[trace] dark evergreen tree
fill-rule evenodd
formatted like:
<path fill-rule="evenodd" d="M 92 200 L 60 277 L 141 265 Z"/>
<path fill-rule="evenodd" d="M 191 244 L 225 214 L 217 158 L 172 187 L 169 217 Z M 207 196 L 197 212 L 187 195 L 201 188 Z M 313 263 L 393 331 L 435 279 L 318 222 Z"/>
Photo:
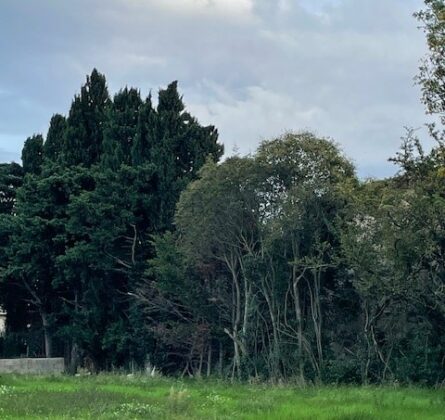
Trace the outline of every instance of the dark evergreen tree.
<path fill-rule="evenodd" d="M 63 150 L 63 146 L 66 127 L 66 118 L 59 114 L 55 114 L 51 119 L 49 128 L 45 142 L 43 148 L 44 158 L 53 162 L 60 162 Z"/>
<path fill-rule="evenodd" d="M 19 324 L 23 325 L 23 310 L 20 306 L 24 303 L 23 293 L 15 287 L 4 280 L 5 271 L 8 267 L 8 257 L 11 244 L 10 239 L 15 227 L 14 216 L 16 212 L 16 194 L 23 181 L 23 170 L 21 166 L 15 163 L 9 164 L 0 164 L 0 305 L 8 314 L 8 332 L 12 330 Z M 8 348 L 3 349 L 3 355 L 8 356 L 17 350 L 16 346 L 10 344 Z"/>
<path fill-rule="evenodd" d="M 35 135 L 26 139 L 24 146 L 22 150 L 22 156 L 23 169 L 25 174 L 40 174 L 42 168 L 43 158 L 43 137 L 40 135 Z"/>
<path fill-rule="evenodd" d="M 75 340 L 80 352 L 92 361 L 96 369 L 108 368 L 112 365 L 124 365 L 137 356 L 125 344 L 131 337 L 130 331 L 138 326 L 132 325 L 130 315 L 132 306 L 130 302 L 131 280 L 142 262 L 140 258 L 140 233 L 137 227 L 137 221 L 131 204 L 138 200 L 138 172 L 124 165 L 117 171 L 96 166 L 94 170 L 83 170 L 71 175 L 77 186 L 67 210 L 68 218 L 67 235 L 70 239 L 66 252 L 57 259 L 62 273 L 57 285 L 68 297 L 70 303 L 65 312 L 69 322 L 65 329 L 65 335 Z M 150 181 L 146 175 L 144 181 L 146 188 Z"/>
<path fill-rule="evenodd" d="M 121 164 L 131 164 L 131 156 L 137 130 L 140 110 L 143 103 L 137 90 L 125 88 L 115 95 L 113 101 L 108 110 L 107 116 L 107 120 L 104 131 L 104 136 L 102 162 L 105 166 L 115 170 L 119 168 Z"/>
<path fill-rule="evenodd" d="M 8 215 L 12 213 L 15 201 L 17 189 L 21 186 L 23 179 L 23 170 L 21 166 L 16 163 L 12 163 L 8 164 L 4 163 L 5 164 L 0 164 L 0 214 L 4 214 Z"/>
<path fill-rule="evenodd" d="M 35 136 L 27 140 L 23 152 L 24 171 L 27 175 L 17 197 L 17 214 L 9 224 L 6 268 L 1 276 L 11 295 L 22 296 L 7 309 L 10 314 L 17 314 L 31 326 L 30 332 L 41 334 L 45 354 L 60 353 L 62 341 L 67 347 L 66 355 L 71 357 L 73 367 L 86 356 L 100 369 L 132 363 L 143 364 L 148 351 L 154 351 L 154 337 L 136 300 L 132 297 L 154 251 L 150 241 L 152 235 L 171 227 L 176 201 L 187 182 L 197 176 L 197 172 L 210 154 L 216 161 L 222 152 L 214 127 L 202 127 L 186 112 L 175 82 L 159 94 L 159 112 L 152 107 L 150 95 L 144 103 L 137 90 L 125 88 L 109 100 L 104 76 L 94 70 L 73 102 L 67 119 L 60 115 L 53 115 L 45 144 L 41 136 Z M 25 325 L 19 323 L 11 329 L 21 333 Z"/>
<path fill-rule="evenodd" d="M 151 93 L 141 106 L 138 119 L 134 141 L 132 145 L 131 156 L 131 161 L 133 165 L 138 166 L 142 165 L 147 162 L 150 161 L 152 149 L 154 141 L 154 132 L 156 121 L 156 113 L 152 106 Z"/>
<path fill-rule="evenodd" d="M 69 166 L 82 164 L 88 167 L 100 161 L 100 155 L 102 150 L 103 134 L 104 126 L 106 119 L 106 114 L 110 101 L 105 77 L 95 69 L 87 79 L 86 83 L 81 89 L 80 95 L 75 96 L 70 109 L 67 121 L 67 127 L 65 137 L 65 144 L 63 153 L 64 157 L 64 163 Z"/>
<path fill-rule="evenodd" d="M 54 282 L 57 277 L 56 256 L 64 252 L 64 242 L 58 239 L 64 231 L 65 222 L 62 210 L 68 199 L 68 191 L 58 175 L 44 171 L 41 175 L 29 174 L 25 177 L 24 183 L 17 193 L 16 215 L 13 219 L 13 227 L 8 248 L 8 266 L 4 273 L 3 281 L 19 294 L 15 298 L 23 297 L 15 305 L 21 306 L 20 317 L 31 326 L 28 332 L 42 332 L 43 342 L 41 352 L 47 356 L 53 354 L 53 341 L 61 299 L 57 294 L 54 287 Z M 16 329 L 24 328 L 20 324 Z"/>
<path fill-rule="evenodd" d="M 160 90 L 159 95 L 154 136 L 155 140 L 152 148 L 151 159 L 158 166 L 160 204 L 163 224 L 165 229 L 171 228 L 172 224 L 174 211 L 180 193 L 190 181 L 196 178 L 198 171 L 209 157 L 213 161 L 219 160 L 223 153 L 223 147 L 217 141 L 218 136 L 216 130 L 213 126 L 203 127 L 188 113 L 184 111 L 185 107 L 177 89 L 177 81 L 170 84 L 165 90 Z"/>

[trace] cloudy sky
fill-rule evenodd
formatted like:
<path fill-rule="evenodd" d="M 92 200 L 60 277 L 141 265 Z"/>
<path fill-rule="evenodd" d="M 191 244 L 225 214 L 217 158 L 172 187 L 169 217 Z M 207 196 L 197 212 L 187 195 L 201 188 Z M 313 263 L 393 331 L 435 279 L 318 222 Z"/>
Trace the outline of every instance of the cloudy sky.
<path fill-rule="evenodd" d="M 21 147 L 27 136 L 40 132 L 45 133 L 52 113 L 67 113 L 74 94 L 94 67 L 106 75 L 111 93 L 126 85 L 138 87 L 144 96 L 177 79 L 188 109 L 203 123 L 217 125 L 228 155 L 236 149 L 242 154 L 254 151 L 259 142 L 287 131 L 308 129 L 336 140 L 354 161 L 361 176 L 383 177 L 393 173 L 395 168 L 385 160 L 397 151 L 404 126 L 421 127 L 426 120 L 419 98 L 419 89 L 413 83 L 420 59 L 426 52 L 424 38 L 411 14 L 422 7 L 422 0 L 73 0 L 0 0 L 0 161 L 19 160 Z"/>

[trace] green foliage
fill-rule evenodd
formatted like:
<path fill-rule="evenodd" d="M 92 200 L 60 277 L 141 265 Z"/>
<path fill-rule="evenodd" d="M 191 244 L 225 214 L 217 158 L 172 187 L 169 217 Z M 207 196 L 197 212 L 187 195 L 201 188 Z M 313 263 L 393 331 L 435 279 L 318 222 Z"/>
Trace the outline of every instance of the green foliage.
<path fill-rule="evenodd" d="M 66 121 L 65 117 L 59 114 L 54 114 L 50 121 L 50 124 L 46 138 L 43 148 L 44 158 L 54 162 L 60 162 L 63 151 L 64 139 L 66 128 Z"/>
<path fill-rule="evenodd" d="M 131 154 L 135 140 L 139 118 L 143 103 L 137 90 L 125 88 L 114 96 L 113 102 L 108 111 L 107 123 L 104 132 L 104 136 L 102 161 L 105 166 L 114 170 L 118 169 L 123 164 L 130 165 L 132 161 Z M 147 148 L 142 147 L 141 153 L 147 152 Z"/>
<path fill-rule="evenodd" d="M 43 137 L 40 135 L 34 135 L 26 140 L 22 152 L 23 170 L 25 174 L 32 174 L 37 175 L 41 172 L 43 160 Z"/>
<path fill-rule="evenodd" d="M 159 111 L 151 107 L 151 97 L 143 102 L 137 89 L 125 88 L 110 99 L 104 76 L 94 69 L 79 94 L 75 96 L 67 118 L 57 114 L 52 117 L 46 140 L 39 135 L 28 138 L 23 149 L 23 171 L 26 175 L 22 184 L 22 169 L 17 165 L 2 165 L 0 176 L 2 215 L 0 221 L 0 234 L 5 243 L 0 249 L 2 259 L 2 302 L 8 313 L 8 335 L 23 338 L 14 340 L 14 348 L 26 348 L 26 338 L 30 333 L 39 332 L 46 355 L 65 354 L 73 371 L 80 360 L 89 364 L 92 369 L 106 369 L 116 366 L 143 365 L 154 345 L 153 330 L 147 327 L 147 319 L 134 297 L 142 274 L 147 269 L 147 258 L 154 256 L 150 236 L 171 227 L 175 205 L 181 190 L 193 178 L 210 153 L 217 160 L 221 153 L 214 128 L 202 127 L 186 113 L 175 82 L 159 94 Z M 183 169 L 191 155 L 194 159 L 192 168 Z M 179 148 L 184 152 L 184 156 L 177 155 Z"/>
<path fill-rule="evenodd" d="M 311 377 L 321 375 L 323 360 L 321 327 L 322 323 L 322 301 L 332 290 L 321 288 L 321 283 L 331 283 L 335 266 L 334 255 L 338 246 L 335 229 L 336 218 L 343 205 L 339 188 L 340 183 L 354 182 L 352 167 L 331 142 L 316 138 L 308 133 L 287 135 L 262 144 L 257 154 L 246 158 L 231 158 L 219 165 L 210 162 L 201 170 L 199 179 L 191 184 L 181 196 L 177 209 L 176 220 L 179 252 L 200 281 L 194 281 L 193 289 L 202 290 L 203 297 L 200 302 L 213 302 L 220 317 L 212 317 L 212 311 L 199 315 L 209 325 L 213 335 L 206 337 L 209 355 L 218 340 L 221 346 L 231 339 L 234 349 L 232 372 L 238 375 L 260 375 L 276 377 L 298 373 L 303 378 L 308 371 Z M 164 272 L 159 269 L 160 260 L 156 259 L 153 263 L 159 274 Z M 173 267 L 172 262 L 164 261 L 165 267 Z M 303 324 L 303 317 L 314 322 Z M 171 298 L 180 299 L 183 291 Z M 158 256 L 163 255 L 164 249 L 159 249 Z M 302 284 L 299 291 L 297 284 L 300 280 Z"/>
<path fill-rule="evenodd" d="M 428 51 L 427 55 L 422 61 L 417 79 L 417 83 L 421 86 L 422 92 L 422 101 L 426 108 L 427 113 L 437 115 L 440 119 L 442 127 L 445 123 L 445 77 L 444 79 L 445 72 L 444 59 L 445 51 L 443 47 L 445 42 L 445 4 L 443 0 L 424 0 L 425 8 L 414 15 L 421 24 L 426 36 Z M 441 142 L 443 141 L 443 130 L 439 129 L 433 124 L 431 128 L 432 136 Z"/>
<path fill-rule="evenodd" d="M 102 151 L 103 134 L 103 130 L 106 119 L 106 115 L 110 100 L 106 83 L 105 77 L 95 69 L 87 79 L 86 84 L 82 86 L 80 94 L 75 97 L 72 103 L 66 123 L 67 125 L 65 132 L 65 142 L 63 150 L 63 161 L 66 166 L 73 166 L 82 164 L 88 167 L 99 162 Z"/>
<path fill-rule="evenodd" d="M 18 188 L 22 185 L 23 174 L 23 170 L 21 166 L 16 163 L 12 163 L 8 164 L 2 163 L 4 164 L 0 164 L 0 214 L 11 214 L 15 203 L 16 192 Z"/>
<path fill-rule="evenodd" d="M 53 115 L 45 142 L 40 134 L 26 139 L 22 154 L 23 167 L 16 164 L 0 164 L 0 303 L 7 311 L 7 333 L 2 342 L 1 354 L 64 355 L 73 374 L 80 365 L 92 372 L 117 368 L 160 370 L 170 374 L 279 382 L 293 380 L 302 386 L 312 383 L 400 383 L 443 384 L 445 373 L 445 152 L 442 132 L 431 125 L 431 134 L 440 142 L 427 154 L 413 130 L 408 130 L 400 151 L 391 159 L 400 171 L 387 180 L 357 180 L 353 166 L 334 142 L 307 132 L 291 133 L 263 142 L 254 154 L 244 157 L 230 157 L 218 164 L 223 152 L 215 126 L 203 126 L 187 112 L 176 81 L 159 91 L 157 105 L 153 105 L 151 94 L 143 101 L 138 90 L 126 87 L 110 98 L 104 76 L 94 69 L 72 102 L 68 116 Z M 444 1 L 425 0 L 425 9 L 417 14 L 426 31 L 429 49 L 418 78 L 428 112 L 444 117 Z M 208 419 L 218 412 L 192 409 L 193 393 L 172 387 L 165 407 L 148 407 L 136 400 L 117 406 L 115 414 L 138 416 L 172 414 L 179 416 L 189 409 Z M 339 416 L 370 417 L 388 407 L 384 396 L 374 393 L 365 411 L 338 412 Z M 332 411 L 309 407 L 308 416 L 332 416 Z M 236 413 L 235 402 L 222 414 L 229 417 Z M 285 406 L 272 413 L 285 418 L 289 414 Z M 397 418 L 397 410 L 390 408 L 388 418 Z M 332 401 L 338 397 L 326 394 L 323 398 Z M 272 402 L 260 406 L 272 411 Z"/>
<path fill-rule="evenodd" d="M 0 411 L 2 418 L 46 418 L 148 419 L 273 419 L 292 419 L 296 418 L 331 419 L 441 419 L 445 408 L 442 391 L 438 389 L 391 387 L 309 387 L 304 389 L 288 385 L 275 386 L 231 384 L 213 381 L 181 381 L 173 379 L 153 378 L 140 375 L 108 375 L 81 377 L 32 377 L 2 376 L 0 387 Z"/>

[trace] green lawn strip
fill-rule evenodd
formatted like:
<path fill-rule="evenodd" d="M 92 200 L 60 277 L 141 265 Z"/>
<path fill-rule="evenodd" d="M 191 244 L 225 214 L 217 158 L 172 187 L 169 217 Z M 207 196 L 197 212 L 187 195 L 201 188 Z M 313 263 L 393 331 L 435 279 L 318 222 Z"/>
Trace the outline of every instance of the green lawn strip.
<path fill-rule="evenodd" d="M 73 418 L 88 419 L 135 419 L 139 418 L 152 419 L 309 419 L 349 420 L 354 419 L 445 419 L 445 389 L 336 386 L 310 387 L 303 389 L 287 386 L 230 384 L 217 381 L 179 380 L 141 376 L 103 375 L 80 377 L 51 377 L 0 375 L 0 419 L 69 419 Z"/>
<path fill-rule="evenodd" d="M 419 390 L 419 395 L 410 395 L 413 391 L 409 389 L 362 388 L 339 387 L 337 388 L 320 388 L 315 396 L 308 395 L 302 400 L 293 399 L 272 411 L 270 415 L 264 415 L 264 419 L 284 419 L 297 417 L 304 419 L 390 419 L 445 419 L 445 402 L 440 391 L 429 391 L 440 394 L 433 398 L 423 395 L 423 390 Z"/>
<path fill-rule="evenodd" d="M 20 377 L 11 376 L 5 381 L 10 385 L 4 385 L 12 389 L 11 393 L 0 399 L 0 418 L 49 418 L 101 418 L 120 411 L 121 407 L 127 407 L 130 411 L 133 407 L 138 411 L 142 411 L 140 400 L 127 393 L 113 393 L 100 389 L 100 385 L 96 385 L 96 378 L 65 378 Z"/>
<path fill-rule="evenodd" d="M 381 418 L 385 419 L 434 418 L 445 418 L 445 404 L 443 391 L 401 389 L 336 387 L 323 387 L 321 388 L 310 388 L 306 390 L 295 390 L 292 396 L 279 389 L 273 389 L 266 394 L 274 403 L 269 410 L 247 414 L 245 418 L 264 418 L 268 419 L 295 418 L 296 414 L 300 418 L 334 419 L 341 418 Z M 284 394 L 288 398 L 285 402 L 281 398 Z"/>

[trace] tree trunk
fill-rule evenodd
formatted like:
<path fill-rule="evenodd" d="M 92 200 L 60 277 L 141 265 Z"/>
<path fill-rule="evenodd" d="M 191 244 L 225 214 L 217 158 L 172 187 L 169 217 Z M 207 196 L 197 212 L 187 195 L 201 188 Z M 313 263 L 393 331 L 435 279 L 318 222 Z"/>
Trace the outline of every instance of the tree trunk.
<path fill-rule="evenodd" d="M 234 348 L 234 355 L 232 373 L 232 380 L 234 380 L 236 373 L 239 379 L 240 377 L 241 362 L 240 349 L 240 341 L 238 335 L 239 328 L 241 320 L 241 290 L 238 277 L 236 270 L 236 262 L 232 259 L 226 258 L 226 262 L 232 276 L 233 286 L 233 306 L 232 333 L 225 329 L 224 330 L 228 336 L 232 339 Z"/>
<path fill-rule="evenodd" d="M 369 326 L 369 314 L 367 302 L 365 301 L 363 305 L 364 307 L 365 320 L 363 334 L 364 332 L 364 337 L 366 342 L 367 350 L 367 357 L 366 359 L 364 371 L 362 375 L 362 381 L 366 386 L 368 383 L 369 373 L 369 369 L 371 362 L 371 344 L 370 342 L 368 330 Z"/>
<path fill-rule="evenodd" d="M 300 299 L 299 283 L 304 273 L 297 277 L 296 272 L 296 268 L 294 265 L 293 270 L 293 284 L 294 304 L 294 308 L 296 316 L 297 322 L 297 333 L 298 353 L 298 357 L 299 375 L 300 381 L 303 385 L 305 383 L 304 368 L 303 336 L 302 315 Z"/>
<path fill-rule="evenodd" d="M 69 365 L 68 372 L 69 374 L 74 375 L 77 373 L 77 369 L 79 364 L 79 351 L 77 343 L 73 342 L 71 348 Z"/>
<path fill-rule="evenodd" d="M 210 342 L 208 349 L 208 352 L 207 357 L 208 355 L 207 362 L 207 377 L 210 377 L 211 373 L 212 357 L 212 347 Z"/>
<path fill-rule="evenodd" d="M 219 341 L 219 358 L 218 365 L 219 375 L 221 379 L 223 376 L 223 360 L 224 356 L 223 352 L 224 352 L 223 348 L 223 344 L 222 341 Z"/>
<path fill-rule="evenodd" d="M 52 333 L 50 330 L 50 325 L 47 314 L 43 312 L 41 312 L 41 316 L 43 328 L 44 336 L 45 357 L 50 358 L 48 357 L 52 357 Z"/>
<path fill-rule="evenodd" d="M 74 376 L 77 372 L 78 367 L 79 363 L 79 348 L 77 343 L 75 339 L 74 338 L 71 347 L 70 359 L 69 364 L 68 373 Z M 75 312 L 77 315 L 79 308 L 78 299 L 78 295 L 76 291 L 75 293 L 74 300 L 74 306 Z"/>
<path fill-rule="evenodd" d="M 319 267 L 312 269 L 313 285 L 307 280 L 308 287 L 309 291 L 310 303 L 311 316 L 313 323 L 317 352 L 317 360 L 316 367 L 318 379 L 321 379 L 321 374 L 323 363 L 322 331 L 322 317 L 321 313 L 320 292 L 320 279 L 321 273 Z"/>
<path fill-rule="evenodd" d="M 196 376 L 200 378 L 201 378 L 202 374 L 202 370 L 204 358 L 205 347 L 203 345 L 200 352 L 200 354 L 198 368 Z"/>
<path fill-rule="evenodd" d="M 280 341 L 278 331 L 278 323 L 273 300 L 272 291 L 270 294 L 264 278 L 262 281 L 262 292 L 267 304 L 268 309 L 272 328 L 272 334 L 273 340 L 272 345 L 270 349 L 270 362 L 271 370 L 270 374 L 273 379 L 277 379 L 280 375 L 280 371 L 279 367 L 281 354 L 280 353 Z"/>

